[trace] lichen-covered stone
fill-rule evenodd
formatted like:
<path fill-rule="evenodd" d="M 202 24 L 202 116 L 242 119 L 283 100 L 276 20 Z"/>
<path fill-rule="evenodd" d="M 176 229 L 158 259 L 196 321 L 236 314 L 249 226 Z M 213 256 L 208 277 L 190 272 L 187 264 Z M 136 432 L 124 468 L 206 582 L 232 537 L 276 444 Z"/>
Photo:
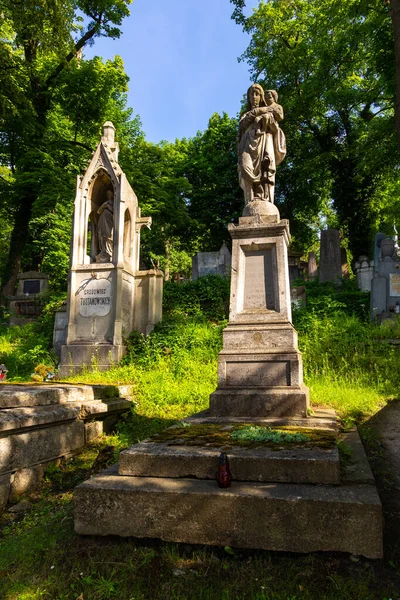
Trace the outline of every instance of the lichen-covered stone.
<path fill-rule="evenodd" d="M 44 465 L 35 465 L 35 466 L 18 470 L 11 476 L 10 499 L 11 501 L 15 501 L 19 497 L 28 491 L 32 491 L 38 487 L 42 481 L 44 474 Z"/>
<path fill-rule="evenodd" d="M 7 504 L 9 498 L 10 490 L 10 474 L 3 474 L 5 475 L 0 475 L 0 513 L 4 509 Z"/>
<path fill-rule="evenodd" d="M 84 445 L 85 441 L 84 436 L 84 424 L 81 420 L 47 428 L 30 431 L 23 433 L 11 435 L 0 439 L 0 472 L 10 472 L 44 462 L 49 461 L 52 459 L 75 451 Z"/>

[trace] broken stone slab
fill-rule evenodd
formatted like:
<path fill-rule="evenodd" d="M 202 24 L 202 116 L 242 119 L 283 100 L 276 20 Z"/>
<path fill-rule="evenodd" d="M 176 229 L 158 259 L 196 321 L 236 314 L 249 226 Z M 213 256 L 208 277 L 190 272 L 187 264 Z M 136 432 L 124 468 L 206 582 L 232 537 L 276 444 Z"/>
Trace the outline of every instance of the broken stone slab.
<path fill-rule="evenodd" d="M 32 467 L 21 469 L 16 472 L 11 476 L 10 497 L 11 502 L 15 501 L 22 495 L 28 491 L 31 491 L 38 488 L 43 478 L 45 469 L 44 465 L 36 465 Z"/>
<path fill-rule="evenodd" d="M 306 483 L 321 484 L 340 484 L 340 465 L 337 447 L 326 449 L 313 448 L 306 449 L 298 448 L 273 450 L 265 447 L 252 448 L 232 447 L 228 449 L 212 447 L 199 447 L 152 442 L 151 440 L 139 443 L 120 453 L 119 460 L 119 474 L 129 476 L 163 477 L 178 478 L 193 477 L 199 479 L 216 479 L 219 455 L 223 451 L 227 452 L 233 481 Z"/>
<path fill-rule="evenodd" d="M 51 383 L 35 384 L 0 384 L 0 408 L 9 408 L 43 406 L 48 405 L 110 399 L 119 398 L 124 398 L 125 394 L 130 397 L 133 395 L 132 386 L 96 385 L 82 385 L 63 383 L 55 384 Z"/>
<path fill-rule="evenodd" d="M 39 406 L 23 408 L 18 408 L 4 409 L 0 410 L 0 432 L 12 431 L 13 433 L 25 428 L 57 423 L 65 421 L 69 421 L 79 418 L 80 406 L 70 405 L 49 405 L 47 406 Z"/>
<path fill-rule="evenodd" d="M 61 456 L 74 452 L 84 445 L 85 441 L 84 432 L 84 425 L 83 421 L 76 421 L 50 427 L 36 429 L 12 435 L 3 435 L 0 439 L 0 473 L 12 472 L 36 464 L 48 462 Z"/>
<path fill-rule="evenodd" d="M 118 413 L 129 410 L 131 406 L 131 401 L 120 398 L 110 400 L 106 399 L 99 401 L 101 400 L 96 400 L 88 402 L 76 403 L 80 405 L 80 418 L 85 419 L 89 417 L 99 417 L 103 415 L 108 415 L 108 414 L 117 412 Z"/>
<path fill-rule="evenodd" d="M 381 503 L 374 487 L 365 485 L 324 486 L 233 482 L 230 488 L 221 490 L 214 481 L 187 479 L 132 477 L 107 474 L 84 482 L 75 491 L 75 531 L 79 534 L 132 536 L 140 538 L 159 538 L 166 541 L 297 552 L 340 551 L 375 558 L 382 558 L 382 518 Z"/>
<path fill-rule="evenodd" d="M 19 514 L 26 513 L 32 508 L 32 505 L 30 501 L 26 499 L 21 500 L 21 501 L 14 505 L 9 507 L 8 511 L 11 513 Z"/>

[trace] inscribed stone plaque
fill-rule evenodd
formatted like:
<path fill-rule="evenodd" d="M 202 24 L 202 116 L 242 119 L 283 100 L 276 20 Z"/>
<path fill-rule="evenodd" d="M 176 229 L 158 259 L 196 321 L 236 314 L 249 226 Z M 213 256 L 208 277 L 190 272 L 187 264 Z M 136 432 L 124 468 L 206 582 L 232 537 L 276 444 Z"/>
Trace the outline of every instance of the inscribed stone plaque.
<path fill-rule="evenodd" d="M 390 289 L 389 296 L 400 296 L 400 274 L 390 274 Z"/>
<path fill-rule="evenodd" d="M 245 310 L 258 309 L 266 309 L 275 310 L 275 296 L 274 292 L 275 278 L 273 272 L 273 249 L 265 249 L 253 251 L 245 251 L 245 271 L 244 294 L 244 304 L 243 306 Z"/>
<path fill-rule="evenodd" d="M 40 293 L 40 280 L 27 280 L 23 282 L 23 293 L 31 295 L 38 294 Z"/>
<path fill-rule="evenodd" d="M 84 317 L 101 316 L 105 316 L 111 311 L 111 282 L 104 278 L 102 279 L 88 279 L 83 281 L 76 293 L 78 306 L 79 306 L 79 314 Z"/>
<path fill-rule="evenodd" d="M 261 361 L 255 362 L 230 362 L 226 364 L 226 385 L 235 387 L 252 386 L 286 386 L 290 384 L 289 378 L 290 366 L 288 361 Z"/>

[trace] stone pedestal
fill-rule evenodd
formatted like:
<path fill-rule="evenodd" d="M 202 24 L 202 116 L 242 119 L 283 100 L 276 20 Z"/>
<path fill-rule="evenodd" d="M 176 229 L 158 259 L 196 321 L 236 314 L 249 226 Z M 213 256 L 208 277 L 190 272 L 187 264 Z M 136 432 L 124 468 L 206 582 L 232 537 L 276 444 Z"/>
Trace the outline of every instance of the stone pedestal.
<path fill-rule="evenodd" d="M 303 384 L 302 361 L 297 345 L 297 334 L 291 323 L 291 312 L 289 274 L 287 250 L 290 241 L 289 224 L 287 220 L 279 220 L 279 214 L 274 206 L 273 214 L 240 217 L 238 226 L 230 225 L 229 230 L 233 240 L 232 259 L 232 273 L 229 323 L 223 334 L 224 345 L 218 360 L 218 389 L 210 396 L 210 415 L 217 416 L 253 417 L 278 416 L 306 416 L 309 405 L 308 390 Z"/>
<path fill-rule="evenodd" d="M 158 538 L 169 541 L 301 552 L 326 551 L 343 551 L 375 558 L 382 557 L 382 512 L 380 502 L 359 437 L 346 440 L 356 461 L 351 466 L 341 465 L 337 444 L 337 426 L 334 411 L 316 409 L 314 417 L 307 417 L 308 389 L 303 385 L 301 355 L 297 348 L 297 334 L 292 325 L 287 250 L 290 239 L 288 221 L 280 220 L 276 207 L 270 204 L 261 206 L 263 213 L 257 214 L 255 201 L 245 211 L 237 226 L 229 226 L 233 242 L 230 319 L 223 335 L 223 350 L 219 353 L 218 388 L 210 397 L 210 410 L 195 416 L 121 453 L 118 466 L 79 486 L 75 500 L 75 531 L 87 535 L 113 535 Z M 279 437 L 283 431 L 302 434 L 307 443 L 287 446 L 280 442 L 235 441 L 242 430 L 270 432 Z M 232 480 L 229 489 L 220 489 L 215 480 L 221 452 L 229 457 Z"/>

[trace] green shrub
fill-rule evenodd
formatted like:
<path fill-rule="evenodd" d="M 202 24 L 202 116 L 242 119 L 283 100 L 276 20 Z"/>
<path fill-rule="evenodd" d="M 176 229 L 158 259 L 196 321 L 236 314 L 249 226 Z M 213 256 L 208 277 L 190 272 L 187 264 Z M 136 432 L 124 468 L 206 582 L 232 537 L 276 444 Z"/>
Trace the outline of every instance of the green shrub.
<path fill-rule="evenodd" d="M 40 322 L 36 322 L 21 326 L 10 327 L 4 326 L 0 328 L 0 363 L 4 363 L 8 369 L 7 379 L 15 381 L 28 380 L 36 365 L 40 363 L 56 365 L 57 358 L 51 348 L 51 342 L 41 326 Z"/>
<path fill-rule="evenodd" d="M 175 364 L 188 355 L 195 360 L 206 362 L 214 361 L 222 345 L 222 330 L 226 323 L 212 324 L 203 316 L 186 316 L 182 314 L 176 313 L 166 318 L 154 328 L 153 332 L 148 337 L 133 331 L 127 341 L 128 351 L 121 364 L 126 365 L 133 363 L 140 367 L 149 368 L 154 367 L 162 358 L 173 359 Z"/>
<path fill-rule="evenodd" d="M 219 321 L 228 317 L 229 307 L 230 280 L 216 275 L 210 275 L 196 280 L 183 283 L 166 282 L 164 286 L 164 298 L 163 302 L 165 314 L 173 315 L 185 315 L 205 317 L 214 321 Z"/>
<path fill-rule="evenodd" d="M 8 369 L 7 380 L 12 381 L 20 381 L 29 380 L 37 365 L 44 364 L 54 368 L 58 360 L 52 348 L 52 344 L 55 312 L 65 300 L 65 294 L 48 294 L 42 298 L 43 307 L 42 312 L 37 321 L 21 326 L 10 327 L 4 323 L 0 328 L 0 363 L 4 363 Z"/>

